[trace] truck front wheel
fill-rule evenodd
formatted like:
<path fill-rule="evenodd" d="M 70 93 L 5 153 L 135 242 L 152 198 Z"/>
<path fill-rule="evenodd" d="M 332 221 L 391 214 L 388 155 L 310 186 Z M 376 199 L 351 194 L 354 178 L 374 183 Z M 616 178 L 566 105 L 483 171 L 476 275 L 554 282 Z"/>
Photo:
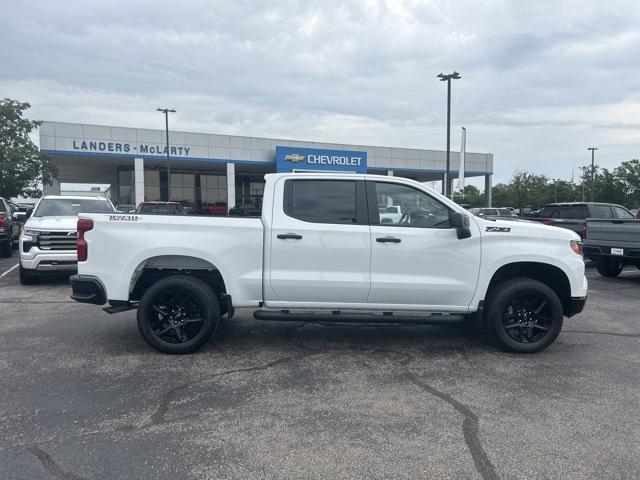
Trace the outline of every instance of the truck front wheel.
<path fill-rule="evenodd" d="M 504 281 L 492 289 L 488 295 L 485 313 L 486 326 L 500 347 L 508 351 L 519 353 L 532 353 L 541 351 L 554 342 L 561 330 L 563 322 L 563 309 L 562 304 L 556 293 L 544 283 L 528 278 L 512 278 Z"/>
<path fill-rule="evenodd" d="M 622 271 L 624 267 L 623 263 L 619 260 L 615 259 L 599 258 L 596 262 L 596 267 L 599 274 L 605 277 L 612 278 L 617 278 Z"/>
<path fill-rule="evenodd" d="M 153 347 L 165 353 L 178 354 L 190 353 L 196 350 L 206 343 L 217 330 L 220 318 L 220 310 L 218 301 L 212 289 L 204 281 L 185 275 L 174 275 L 160 280 L 149 287 L 142 297 L 138 306 L 137 319 L 138 328 L 144 339 Z"/>

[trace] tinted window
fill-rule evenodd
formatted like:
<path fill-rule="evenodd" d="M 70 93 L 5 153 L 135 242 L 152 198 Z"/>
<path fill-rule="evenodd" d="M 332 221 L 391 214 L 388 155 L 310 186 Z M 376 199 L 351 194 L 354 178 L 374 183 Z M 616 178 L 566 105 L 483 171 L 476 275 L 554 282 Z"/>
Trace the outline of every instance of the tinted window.
<path fill-rule="evenodd" d="M 182 209 L 179 205 L 171 204 L 147 204 L 141 206 L 139 213 L 145 214 L 166 215 L 182 215 Z"/>
<path fill-rule="evenodd" d="M 327 180 L 290 180 L 289 194 L 285 196 L 285 212 L 290 216 L 300 220 L 317 223 L 348 224 L 356 223 L 356 181 Z"/>
<path fill-rule="evenodd" d="M 610 207 L 605 205 L 594 205 L 592 209 L 593 210 L 592 214 L 593 218 L 612 218 L 613 216 Z"/>
<path fill-rule="evenodd" d="M 7 211 L 5 205 L 4 200 L 0 199 L 0 213 L 5 213 Z"/>
<path fill-rule="evenodd" d="M 562 207 L 559 212 L 557 216 L 558 218 L 573 219 L 586 219 L 589 215 L 588 209 L 586 205 L 577 205 L 575 206 L 570 206 Z"/>
<path fill-rule="evenodd" d="M 376 182 L 377 205 L 384 205 L 388 207 L 396 207 L 396 213 L 379 213 L 379 221 L 380 225 L 418 227 L 449 227 L 449 209 L 426 193 L 405 185 L 383 182 Z"/>
<path fill-rule="evenodd" d="M 541 213 L 541 216 L 547 218 L 551 218 L 555 217 L 559 210 L 559 207 L 555 206 L 551 206 L 549 207 L 544 207 L 544 208 Z"/>
<path fill-rule="evenodd" d="M 613 211 L 616 218 L 627 219 L 629 219 L 634 218 L 632 214 L 625 209 L 621 207 L 617 206 L 612 206 Z"/>
<path fill-rule="evenodd" d="M 109 202 L 105 200 L 73 199 L 68 198 L 52 198 L 41 200 L 34 214 L 35 217 L 54 216 L 75 216 L 81 213 L 113 213 L 114 210 Z"/>
<path fill-rule="evenodd" d="M 513 215 L 511 210 L 507 209 L 498 209 L 498 214 L 501 216 L 511 216 Z"/>

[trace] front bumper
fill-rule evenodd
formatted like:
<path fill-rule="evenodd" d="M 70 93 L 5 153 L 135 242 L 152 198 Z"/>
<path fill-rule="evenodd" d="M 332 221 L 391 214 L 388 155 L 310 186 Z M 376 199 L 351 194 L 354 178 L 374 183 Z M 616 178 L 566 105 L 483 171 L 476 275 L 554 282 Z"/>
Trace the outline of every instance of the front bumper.
<path fill-rule="evenodd" d="M 569 308 L 565 315 L 567 317 L 571 317 L 582 312 L 586 303 L 587 297 L 572 297 L 570 300 Z"/>
<path fill-rule="evenodd" d="M 20 261 L 24 269 L 41 272 L 72 272 L 77 271 L 77 254 L 75 250 L 42 250 L 33 245 L 28 252 L 23 252 L 23 245 L 20 246 Z"/>
<path fill-rule="evenodd" d="M 74 275 L 70 277 L 70 281 L 72 288 L 71 298 L 77 302 L 94 304 L 98 305 L 102 305 L 106 303 L 106 296 L 105 289 L 100 280 L 95 277 L 82 275 Z"/>

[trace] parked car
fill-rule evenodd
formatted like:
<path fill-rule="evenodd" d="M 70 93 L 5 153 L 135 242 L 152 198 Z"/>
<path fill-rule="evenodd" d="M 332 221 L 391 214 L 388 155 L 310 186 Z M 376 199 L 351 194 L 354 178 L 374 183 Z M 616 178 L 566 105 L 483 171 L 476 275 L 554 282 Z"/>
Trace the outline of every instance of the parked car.
<path fill-rule="evenodd" d="M 581 312 L 588 292 L 579 237 L 572 232 L 537 223 L 490 221 L 475 217 L 449 199 L 415 181 L 401 177 L 315 173 L 266 174 L 262 218 L 177 217 L 138 216 L 135 221 L 110 221 L 107 215 L 81 214 L 78 223 L 78 274 L 71 278 L 73 300 L 108 306 L 106 312 L 116 313 L 137 307 L 138 330 L 150 345 L 166 353 L 189 353 L 204 345 L 216 330 L 222 315 L 232 319 L 236 307 L 255 307 L 254 317 L 260 320 L 294 321 L 413 322 L 439 318 L 483 320 L 483 325 L 505 350 L 536 353 L 551 344 L 560 332 L 564 317 Z M 397 224 L 382 224 L 378 206 L 401 205 L 407 212 Z M 405 313 L 421 313 L 423 318 Z"/>
<path fill-rule="evenodd" d="M 47 274 L 75 271 L 77 267 L 76 246 L 76 226 L 79 212 L 93 213 L 115 213 L 115 209 L 108 199 L 100 197 L 64 196 L 45 196 L 38 202 L 32 215 L 25 223 L 20 239 L 20 266 L 19 270 L 21 284 L 26 285 L 35 283 L 38 277 Z"/>
<path fill-rule="evenodd" d="M 147 202 L 142 202 L 137 209 L 135 213 L 149 215 L 185 215 L 186 213 L 181 203 L 179 202 L 172 202 L 151 201 Z"/>
<path fill-rule="evenodd" d="M 585 257 L 596 262 L 597 271 L 604 277 L 617 277 L 622 271 L 625 265 L 632 265 L 640 268 L 640 219 L 630 218 L 591 219 L 586 219 L 586 237 L 584 241 L 584 251 Z"/>
<path fill-rule="evenodd" d="M 229 216 L 254 217 L 260 217 L 262 213 L 261 209 L 252 204 L 241 204 L 237 205 L 229 210 Z"/>
<path fill-rule="evenodd" d="M 545 224 L 559 227 L 571 230 L 579 234 L 582 239 L 585 239 L 586 218 L 603 219 L 609 219 L 616 218 L 620 219 L 633 218 L 631 212 L 621 205 L 607 203 L 591 202 L 570 202 L 568 203 L 557 203 L 546 205 L 541 212 L 540 221 Z"/>
<path fill-rule="evenodd" d="M 380 218 L 380 222 L 384 224 L 396 224 L 400 222 L 403 215 L 402 206 L 379 206 L 378 209 Z"/>
<path fill-rule="evenodd" d="M 510 218 L 514 218 L 518 216 L 511 210 L 507 208 L 473 208 L 469 210 L 469 212 L 479 217 L 490 220 Z"/>
<path fill-rule="evenodd" d="M 216 202 L 212 204 L 206 203 L 201 206 L 201 213 L 206 215 L 225 216 L 228 214 L 227 206 L 227 202 Z"/>
<path fill-rule="evenodd" d="M 12 223 L 11 229 L 12 245 L 14 249 L 18 248 L 20 235 L 22 231 L 24 223 L 28 219 L 32 212 L 32 208 L 21 207 L 13 202 L 9 201 L 8 202 L 11 211 Z"/>
<path fill-rule="evenodd" d="M 14 212 L 12 209 L 10 204 L 4 198 L 0 197 L 0 256 L 4 258 L 11 257 L 13 252 L 14 235 L 15 229 L 14 223 L 17 223 L 14 216 Z"/>

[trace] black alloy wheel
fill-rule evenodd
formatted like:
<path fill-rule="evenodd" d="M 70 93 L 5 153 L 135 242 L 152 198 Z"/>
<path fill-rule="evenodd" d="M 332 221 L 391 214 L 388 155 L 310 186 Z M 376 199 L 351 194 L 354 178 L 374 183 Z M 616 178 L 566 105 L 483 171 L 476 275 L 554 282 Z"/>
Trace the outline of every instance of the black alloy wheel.
<path fill-rule="evenodd" d="M 220 306 L 215 293 L 209 285 L 200 279 L 187 275 L 174 275 L 164 278 L 154 283 L 146 290 L 139 303 L 137 317 L 138 329 L 145 340 L 153 347 L 165 353 L 178 354 L 190 353 L 196 350 L 206 343 L 217 330 L 220 320 Z"/>
<path fill-rule="evenodd" d="M 563 306 L 557 293 L 544 283 L 540 281 L 524 277 L 518 277 L 505 280 L 493 287 L 487 295 L 486 308 L 484 312 L 485 324 L 490 335 L 501 348 L 508 351 L 518 353 L 534 353 L 545 349 L 555 341 L 562 328 L 564 313 Z"/>
<path fill-rule="evenodd" d="M 506 305 L 502 318 L 504 328 L 506 332 L 513 340 L 523 343 L 531 343 L 539 341 L 545 336 L 552 326 L 551 314 L 549 305 L 546 299 L 541 295 L 534 293 L 524 294 L 513 297 Z"/>
<path fill-rule="evenodd" d="M 155 318 L 151 320 L 151 327 L 156 335 L 161 339 L 170 343 L 184 343 L 194 338 L 202 328 L 204 321 L 202 309 L 198 305 L 197 301 L 190 292 L 183 290 L 179 290 L 169 293 L 165 296 L 155 299 L 152 305 Z"/>

